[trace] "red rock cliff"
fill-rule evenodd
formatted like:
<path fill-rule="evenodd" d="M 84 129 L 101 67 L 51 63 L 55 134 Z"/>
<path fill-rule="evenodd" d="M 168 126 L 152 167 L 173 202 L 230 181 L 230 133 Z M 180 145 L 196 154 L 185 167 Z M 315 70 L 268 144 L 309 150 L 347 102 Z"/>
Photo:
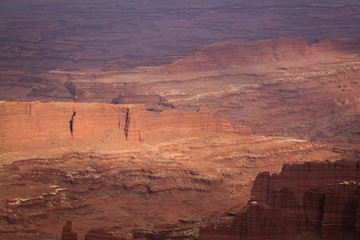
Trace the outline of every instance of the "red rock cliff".
<path fill-rule="evenodd" d="M 244 212 L 237 215 L 233 223 L 234 235 L 237 239 L 286 239 L 291 236 L 311 233 L 324 239 L 348 232 L 351 236 L 355 236 L 359 224 L 358 209 L 360 201 L 360 162 L 356 161 L 338 161 L 336 162 L 308 163 L 297 165 L 284 165 L 282 172 L 278 174 L 269 175 L 268 173 L 260 173 L 255 180 L 250 202 Z"/>
<path fill-rule="evenodd" d="M 11 152 L 18 151 L 20 147 L 23 151 L 48 150 L 52 150 L 66 147 L 81 149 L 85 148 L 98 149 L 120 149 L 130 145 L 135 146 L 140 143 L 157 143 L 165 140 L 170 141 L 175 138 L 227 134 L 251 134 L 250 128 L 240 126 L 236 131 L 229 122 L 221 119 L 214 119 L 209 111 L 203 109 L 196 112 L 179 112 L 175 110 L 166 110 L 156 115 L 152 111 L 147 111 L 143 105 L 120 105 L 89 103 L 51 103 L 29 102 L 24 103 L 14 102 L 1 102 L 0 107 L 0 135 L 1 141 L 0 152 Z"/>

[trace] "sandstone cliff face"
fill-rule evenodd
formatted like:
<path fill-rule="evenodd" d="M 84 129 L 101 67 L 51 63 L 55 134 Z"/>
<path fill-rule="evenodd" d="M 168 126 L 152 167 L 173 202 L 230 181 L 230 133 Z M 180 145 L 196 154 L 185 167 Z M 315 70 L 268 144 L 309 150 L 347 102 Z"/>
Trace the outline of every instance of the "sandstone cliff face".
<path fill-rule="evenodd" d="M 229 123 L 222 119 L 214 119 L 211 113 L 207 110 L 201 110 L 197 112 L 190 112 L 182 113 L 175 110 L 168 110 L 158 113 L 147 111 L 143 105 L 121 105 L 99 104 L 49 103 L 44 104 L 37 102 L 26 103 L 2 102 L 0 108 L 1 129 L 0 134 L 2 142 L 0 152 L 5 153 L 18 151 L 20 147 L 26 151 L 42 150 L 46 151 L 59 148 L 92 149 L 96 148 L 111 149 L 121 149 L 130 144 L 135 147 L 137 143 L 155 144 L 164 141 L 171 141 L 175 139 L 199 136 L 214 136 L 224 134 L 236 134 L 251 135 L 250 128 L 239 126 L 236 130 Z"/>
<path fill-rule="evenodd" d="M 223 70 L 223 69 L 231 67 L 231 65 L 239 65 L 243 66 L 257 64 L 263 64 L 264 62 L 285 61 L 293 60 L 295 58 L 308 57 L 312 54 L 311 50 L 306 41 L 300 38 L 280 38 L 275 40 L 266 40 L 247 43 L 233 43 L 229 42 L 219 43 L 195 49 L 192 55 L 186 58 L 182 59 L 162 68 L 163 73 L 179 73 L 185 70 L 190 72 L 195 71 Z"/>
<path fill-rule="evenodd" d="M 262 41 L 251 43 L 218 43 L 196 50 L 193 55 L 164 67 L 163 71 L 172 76 L 189 74 L 195 80 L 192 84 L 207 82 L 207 90 L 189 92 L 187 97 L 180 98 L 169 95 L 163 95 L 176 107 L 181 107 L 185 105 L 192 105 L 191 101 L 199 98 L 199 105 L 204 105 L 211 109 L 217 114 L 233 122 L 240 122 L 245 125 L 249 125 L 254 132 L 266 135 L 272 135 L 291 136 L 304 139 L 316 139 L 333 136 L 359 126 L 359 91 L 358 84 L 359 66 L 358 62 L 360 49 L 359 42 L 347 43 L 326 39 L 309 45 L 304 39 L 281 38 L 276 40 Z M 228 88 L 218 86 L 216 83 L 227 82 Z M 216 107 L 221 102 L 222 108 Z"/>
<path fill-rule="evenodd" d="M 60 237 L 63 223 L 68 219 L 72 219 L 74 224 L 72 231 L 78 233 L 80 239 L 91 229 L 103 228 L 105 232 L 112 232 L 116 238 L 123 235 L 144 238 L 177 239 L 185 236 L 190 239 L 198 236 L 198 230 L 211 216 L 221 216 L 229 212 L 239 212 L 250 197 L 251 180 L 255 178 L 258 171 L 267 171 L 278 172 L 285 162 L 302 162 L 314 159 L 338 159 L 340 154 L 333 151 L 326 145 L 282 137 L 267 137 L 251 134 L 249 128 L 241 126 L 235 128 L 225 120 L 213 118 L 211 113 L 207 110 L 181 112 L 176 110 L 164 110 L 160 112 L 149 111 L 142 105 L 130 105 L 67 103 L 29 103 L 1 102 L 1 138 L 0 191 L 0 238 L 9 239 L 55 239 Z"/>
<path fill-rule="evenodd" d="M 335 136 L 359 127 L 360 106 L 359 99 L 360 91 L 358 77 L 360 73 L 359 57 L 360 49 L 360 41 L 344 42 L 327 39 L 309 42 L 299 38 L 281 38 L 273 40 L 265 40 L 247 43 L 223 42 L 197 48 L 192 55 L 160 67 L 138 68 L 126 71 L 102 71 L 98 69 L 90 69 L 75 71 L 59 70 L 46 72 L 32 76 L 24 76 L 16 82 L 1 82 L 0 99 L 15 101 L 39 101 L 97 102 L 127 104 L 145 104 L 147 109 L 160 112 L 166 109 L 174 109 L 194 112 L 204 107 L 210 110 L 215 116 L 224 118 L 235 126 L 239 124 L 249 126 L 256 133 L 269 136 L 288 136 L 304 139 L 321 139 Z"/>
<path fill-rule="evenodd" d="M 357 161 L 336 161 L 338 162 L 307 163 L 299 165 L 284 165 L 282 172 L 278 174 L 269 175 L 268 173 L 260 173 L 256 178 L 249 203 L 246 209 L 235 217 L 233 224 L 234 236 L 237 239 L 286 239 L 292 236 L 303 234 L 307 232 L 313 232 L 319 235 L 323 239 L 327 239 L 333 236 L 344 233 L 352 233 L 354 238 L 357 230 L 358 206 L 360 199 L 360 163 Z"/>

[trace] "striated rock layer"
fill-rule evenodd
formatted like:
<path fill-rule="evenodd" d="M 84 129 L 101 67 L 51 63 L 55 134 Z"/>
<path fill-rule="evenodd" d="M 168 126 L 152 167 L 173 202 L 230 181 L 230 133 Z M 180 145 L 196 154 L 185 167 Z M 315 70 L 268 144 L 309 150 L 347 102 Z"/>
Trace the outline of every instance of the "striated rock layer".
<path fill-rule="evenodd" d="M 62 233 L 62 240 L 78 240 L 77 233 L 73 232 L 72 229 L 72 222 L 70 221 L 66 221 L 68 222 L 64 225 Z"/>
<path fill-rule="evenodd" d="M 351 239 L 357 239 L 358 231 L 358 208 L 360 201 L 360 161 L 343 160 L 335 162 L 310 162 L 302 164 L 284 165 L 280 174 L 259 173 L 255 180 L 248 206 L 233 219 L 232 226 L 226 229 L 224 236 L 230 235 L 229 239 L 287 239 L 294 236 L 303 236 L 307 239 L 327 239 L 338 236 L 347 236 Z M 200 239 L 205 239 L 202 235 L 206 236 L 208 230 L 204 228 L 200 234 Z"/>
<path fill-rule="evenodd" d="M 78 233 L 78 239 L 83 239 L 90 229 L 100 229 L 118 238 L 193 239 L 199 235 L 199 227 L 205 225 L 209 219 L 224 216 L 240 211 L 250 197 L 251 183 L 258 171 L 279 172 L 285 162 L 298 163 L 315 159 L 339 159 L 341 155 L 328 145 L 283 137 L 267 137 L 251 134 L 249 128 L 242 126 L 234 127 L 227 121 L 215 118 L 206 110 L 181 112 L 177 110 L 164 110 L 160 112 L 148 110 L 142 105 L 120 105 L 91 103 L 79 103 L 1 102 L 0 107 L 0 150 L 0 239 L 55 239 L 61 236 L 61 229 L 65 221 L 71 219 L 73 223 L 72 232 Z"/>
<path fill-rule="evenodd" d="M 16 80 L 28 75 L 36 75 L 50 69 L 74 69 L 101 68 L 108 70 L 147 65 L 161 65 L 181 56 L 188 55 L 196 46 L 222 41 L 235 41 L 246 42 L 283 36 L 300 36 L 306 39 L 316 39 L 325 37 L 350 39 L 359 37 L 358 18 L 360 7 L 357 0 L 344 0 L 340 2 L 332 0 L 315 4 L 312 0 L 295 0 L 290 2 L 285 0 L 247 1 L 229 0 L 225 2 L 198 0 L 185 3 L 166 2 L 162 1 L 150 2 L 124 0 L 120 1 L 110 0 L 105 2 L 101 0 L 74 0 L 70 2 L 66 0 L 29 0 L 25 2 L 17 0 L 0 1 L 0 35 L 1 39 L 0 80 Z"/>
<path fill-rule="evenodd" d="M 359 97 L 360 93 L 359 82 L 360 67 L 359 63 L 360 49 L 360 41 L 342 41 L 327 39 L 309 42 L 300 38 L 281 38 L 247 43 L 229 42 L 220 42 L 196 48 L 192 55 L 175 61 L 170 64 L 157 67 L 143 67 L 127 70 L 102 71 L 97 68 L 74 71 L 58 69 L 31 76 L 24 76 L 16 81 L 0 81 L 0 99 L 10 101 L 36 101 L 99 102 L 125 104 L 145 104 L 148 109 L 157 112 L 175 108 L 182 111 L 195 111 L 205 107 L 218 117 L 222 117 L 235 126 L 239 124 L 248 126 L 256 133 L 269 136 L 289 136 L 302 139 L 321 139 L 335 136 L 359 127 L 360 111 Z"/>
<path fill-rule="evenodd" d="M 44 154 L 40 151 L 51 151 L 62 148 L 81 150 L 100 149 L 123 149 L 141 143 L 147 143 L 154 144 L 166 141 L 170 142 L 176 139 L 200 136 L 210 136 L 235 134 L 246 135 L 252 134 L 248 127 L 238 126 L 235 130 L 231 124 L 222 119 L 214 119 L 208 110 L 202 110 L 184 113 L 176 110 L 168 110 L 158 113 L 146 110 L 144 105 L 115 105 L 105 104 L 57 103 L 23 102 L 1 102 L 0 107 L 0 135 L 2 143 L 0 147 L 0 152 L 5 153 L 17 152 L 21 148 L 23 154 L 27 151 L 35 151 Z"/>

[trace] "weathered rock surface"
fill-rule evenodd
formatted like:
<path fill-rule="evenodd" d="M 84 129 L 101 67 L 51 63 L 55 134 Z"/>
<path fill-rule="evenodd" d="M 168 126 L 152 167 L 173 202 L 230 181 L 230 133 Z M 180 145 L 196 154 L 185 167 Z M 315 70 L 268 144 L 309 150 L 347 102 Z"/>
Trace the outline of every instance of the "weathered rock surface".
<path fill-rule="evenodd" d="M 70 221 L 66 221 L 68 222 L 64 225 L 62 233 L 62 240 L 78 240 L 77 233 L 73 232 L 72 229 L 72 222 Z"/>
<path fill-rule="evenodd" d="M 89 233 L 85 234 L 84 240 L 123 240 L 127 238 L 121 237 L 116 237 L 112 235 L 114 234 L 107 233 L 101 229 L 90 230 Z M 62 235 L 62 240 L 78 240 L 77 233 L 73 232 L 72 229 L 72 222 L 70 221 L 66 221 L 68 222 L 64 225 Z"/>
<path fill-rule="evenodd" d="M 283 239 L 307 233 L 315 233 L 307 239 L 327 239 L 342 234 L 348 234 L 349 239 L 356 239 L 358 220 L 358 208 L 360 200 L 360 161 L 343 160 L 335 162 L 313 162 L 291 165 L 284 165 L 280 174 L 261 173 L 256 177 L 248 206 L 240 213 L 236 217 L 226 233 L 225 238 L 232 231 L 232 239 Z M 200 231 L 200 239 L 206 239 L 201 237 L 202 233 L 206 234 L 206 228 Z"/>
<path fill-rule="evenodd" d="M 359 213 L 353 214 L 358 194 L 355 185 L 344 184 L 324 188 L 323 184 L 338 174 L 337 170 L 323 176 L 300 171 L 315 188 L 299 183 L 284 184 L 293 176 L 285 176 L 279 183 L 283 188 L 278 189 L 268 173 L 257 180 L 253 193 L 260 201 L 251 201 L 247 212 L 232 219 L 235 212 L 239 212 L 250 198 L 251 181 L 259 171 L 279 172 L 283 163 L 300 163 L 311 160 L 359 159 L 360 134 L 359 75 L 360 42 L 353 39 L 359 37 L 357 0 L 331 1 L 314 4 L 312 0 L 286 1 L 226 1 L 193 1 L 187 5 L 154 1 L 142 2 L 140 7 L 138 1 L 66 1 L 32 0 L 25 2 L 11 0 L 0 2 L 0 100 L 17 102 L 0 102 L 0 239 L 60 239 L 62 224 L 68 219 L 74 219 L 74 230 L 66 226 L 67 237 L 90 238 L 195 239 L 199 234 L 199 227 L 211 222 L 210 226 L 201 230 L 200 239 L 231 239 L 234 233 L 227 230 L 233 225 L 243 224 L 235 233 L 261 237 L 277 238 L 306 232 L 325 237 L 349 230 L 359 236 Z M 119 104 L 83 104 L 71 102 L 95 102 Z M 179 59 L 195 48 L 192 55 Z M 88 233 L 90 228 L 104 230 Z M 294 36 L 303 38 L 285 38 L 281 36 Z M 325 167 L 317 170 L 324 172 L 329 170 Z M 260 215 L 264 224 L 258 225 Z M 319 140 L 310 142 L 295 139 Z M 44 104 L 33 101 L 55 102 Z M 326 36 L 343 41 L 329 40 Z M 244 43 L 218 41 L 240 41 Z"/>
<path fill-rule="evenodd" d="M 102 149 L 120 149 L 141 143 L 153 144 L 185 138 L 238 134 L 245 135 L 253 135 L 248 127 L 238 126 L 235 130 L 230 123 L 222 119 L 214 119 L 211 113 L 205 109 L 194 112 L 180 112 L 176 110 L 168 110 L 158 113 L 146 110 L 144 105 L 126 105 L 65 103 L 15 102 L 1 102 L 0 107 L 0 134 L 2 143 L 0 149 L 1 153 L 10 153 L 19 151 L 19 147 L 23 150 L 22 154 L 27 151 L 36 151 L 40 154 L 45 151 L 62 148 L 81 150 Z"/>
<path fill-rule="evenodd" d="M 244 1 L 230 0 L 226 2 L 198 0 L 179 4 L 162 1 L 150 2 L 142 2 L 126 0 L 121 1 L 81 0 L 68 1 L 64 0 L 30 0 L 23 2 L 16 0 L 9 0 L 0 2 L 0 32 L 1 42 L 0 77 L 2 81 L 19 79 L 26 75 L 36 75 L 48 70 L 59 69 L 76 69 L 103 68 L 107 70 L 126 68 L 142 65 L 158 65 L 171 61 L 175 58 L 189 54 L 195 47 L 221 41 L 236 41 L 245 42 L 289 36 L 298 36 L 308 39 L 320 39 L 325 37 L 351 39 L 359 37 L 358 18 L 360 7 L 357 0 L 344 0 L 340 2 L 332 0 L 321 3 L 315 3 L 311 0 L 277 1 Z"/>
<path fill-rule="evenodd" d="M 265 40 L 248 43 L 225 42 L 197 48 L 192 55 L 161 67 L 140 68 L 124 71 L 102 71 L 98 69 L 90 69 L 75 71 L 55 70 L 32 76 L 22 76 L 21 80 L 1 82 L 0 97 L 5 100 L 18 101 L 57 101 L 98 102 L 126 104 L 145 104 L 148 109 L 158 112 L 168 109 L 176 109 L 184 111 L 195 111 L 204 107 L 208 108 L 212 113 L 229 121 L 234 125 L 242 124 L 249 127 L 258 134 L 276 136 L 288 136 L 304 139 L 321 139 L 335 136 L 359 127 L 360 112 L 359 101 L 360 90 L 358 77 L 360 73 L 359 57 L 360 49 L 359 41 L 345 42 L 327 39 L 310 43 L 300 38 L 280 38 L 275 40 Z"/>
<path fill-rule="evenodd" d="M 123 240 L 127 239 L 123 237 L 116 237 L 112 235 L 114 234 L 106 233 L 105 231 L 99 230 L 90 230 L 90 232 L 86 234 L 84 240 Z"/>
<path fill-rule="evenodd" d="M 174 239 L 186 236 L 190 239 L 198 236 L 198 227 L 204 225 L 211 217 L 220 217 L 229 212 L 239 212 L 250 197 L 251 180 L 255 178 L 258 171 L 278 172 L 285 162 L 302 162 L 314 159 L 337 159 L 341 156 L 327 145 L 282 137 L 267 137 L 251 134 L 248 127 L 235 128 L 226 120 L 213 118 L 210 112 L 204 109 L 193 112 L 181 112 L 177 110 L 149 111 L 142 105 L 121 105 L 90 103 L 32 103 L 2 102 L 0 106 L 1 126 L 0 131 L 2 139 L 0 143 L 1 154 L 0 179 L 0 239 L 56 239 L 59 235 L 64 221 L 71 218 L 74 224 L 72 231 L 77 233 L 80 240 L 91 229 L 103 228 L 105 232 L 112 233 L 116 237 L 163 238 Z"/>

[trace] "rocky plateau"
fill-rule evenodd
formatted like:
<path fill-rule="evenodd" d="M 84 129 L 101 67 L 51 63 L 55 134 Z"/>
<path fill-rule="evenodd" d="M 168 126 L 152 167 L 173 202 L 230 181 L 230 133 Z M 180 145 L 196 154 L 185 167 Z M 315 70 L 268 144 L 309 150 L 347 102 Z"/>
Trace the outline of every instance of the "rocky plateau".
<path fill-rule="evenodd" d="M 194 112 L 179 112 L 175 110 L 165 110 L 159 113 L 147 110 L 144 105 L 121 105 L 94 103 L 51 103 L 29 102 L 0 102 L 1 122 L 0 135 L 2 139 L 1 144 L 1 235 L 3 239 L 36 239 L 59 238 L 62 225 L 70 218 L 73 222 L 73 229 L 80 237 L 90 230 L 100 228 L 117 236 L 124 236 L 130 238 L 174 238 L 179 237 L 192 239 L 198 236 L 199 227 L 204 225 L 210 218 L 238 212 L 246 203 L 250 196 L 251 182 L 259 171 L 280 171 L 282 164 L 290 162 L 302 162 L 314 159 L 322 160 L 329 159 L 335 160 L 341 157 L 340 153 L 334 152 L 331 145 L 305 141 L 287 137 L 267 137 L 253 134 L 248 127 L 240 126 L 234 127 L 226 120 L 213 117 L 209 111 L 204 109 Z"/>
<path fill-rule="evenodd" d="M 166 1 L 99 1 L 8 0 L 0 2 L 0 240 L 28 240 L 181 239 L 358 239 L 360 230 L 359 210 L 360 112 L 360 77 L 359 2 L 354 0 L 336 1 L 285 0 L 257 1 L 183 1 L 169 5 Z"/>

